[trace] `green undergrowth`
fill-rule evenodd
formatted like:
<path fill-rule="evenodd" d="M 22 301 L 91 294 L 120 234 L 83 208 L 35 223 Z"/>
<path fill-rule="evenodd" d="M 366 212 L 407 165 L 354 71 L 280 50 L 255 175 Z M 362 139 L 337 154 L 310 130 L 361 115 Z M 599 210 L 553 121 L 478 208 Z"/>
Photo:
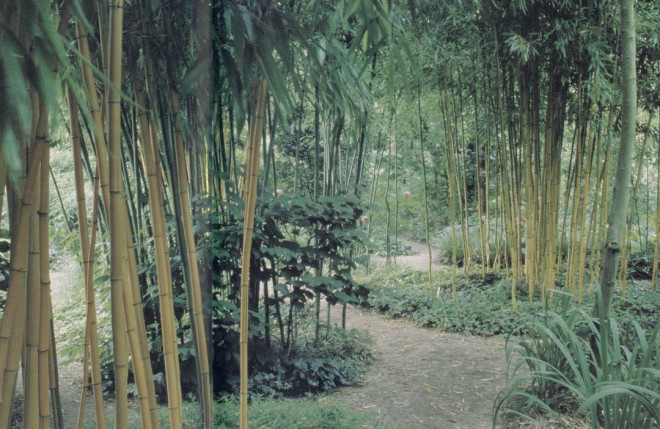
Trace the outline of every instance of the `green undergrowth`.
<path fill-rule="evenodd" d="M 450 276 L 449 272 L 439 271 L 434 272 L 434 279 L 430 288 L 428 282 L 428 273 L 416 270 L 378 267 L 360 279 L 371 289 L 368 303 L 372 308 L 392 318 L 406 318 L 423 327 L 436 327 L 445 331 L 485 336 L 490 336 L 508 333 L 519 327 L 524 316 L 542 307 L 541 303 L 522 301 L 514 310 L 510 298 L 510 282 L 499 280 L 499 276 L 488 277 L 489 281 L 498 280 L 494 285 L 463 276 L 457 279 L 457 287 L 454 299 L 451 283 L 446 281 Z"/>
<path fill-rule="evenodd" d="M 394 429 L 394 426 L 378 423 L 373 415 L 368 413 L 355 411 L 345 406 L 337 404 L 326 398 L 311 396 L 307 398 L 292 399 L 252 398 L 249 407 L 248 416 L 251 429 L 353 429 L 362 428 L 385 429 Z M 238 429 L 239 415 L 238 400 L 231 398 L 225 397 L 216 403 L 213 427 L 217 429 Z"/>
<path fill-rule="evenodd" d="M 290 399 L 254 396 L 251 397 L 248 409 L 248 417 L 250 429 L 356 429 L 360 428 L 373 429 L 399 429 L 394 426 L 377 422 L 371 413 L 356 411 L 344 405 L 338 404 L 323 396 L 310 395 L 304 398 Z M 213 412 L 213 429 L 239 429 L 239 408 L 238 399 L 232 396 L 225 396 L 216 401 Z M 184 401 L 182 412 L 183 427 L 187 429 L 202 429 L 203 425 L 199 405 L 195 400 Z M 137 409 L 130 409 L 128 429 L 137 429 L 142 427 L 141 418 Z M 158 412 L 159 426 L 166 429 L 170 427 L 168 410 L 166 406 L 160 406 Z M 113 416 L 107 416 L 107 427 L 114 427 L 114 421 Z M 91 420 L 86 424 L 86 428 L 96 427 Z"/>
<path fill-rule="evenodd" d="M 434 271 L 432 286 L 428 285 L 428 273 L 423 271 L 388 267 L 375 267 L 368 273 L 361 273 L 358 280 L 370 288 L 368 304 L 374 309 L 392 318 L 406 318 L 423 327 L 436 327 L 445 331 L 484 336 L 525 333 L 534 315 L 548 306 L 552 308 L 558 304 L 558 299 L 545 303 L 537 296 L 531 303 L 525 282 L 518 282 L 516 293 L 517 304 L 514 309 L 511 298 L 511 281 L 505 279 L 498 273 L 487 273 L 485 280 L 479 271 L 469 275 L 460 272 L 457 276 L 456 294 L 453 293 L 449 268 L 443 267 Z M 630 282 L 626 295 L 617 292 L 613 301 L 612 311 L 624 332 L 630 332 L 630 339 L 635 337 L 632 321 L 636 322 L 645 330 L 652 330 L 660 317 L 660 290 L 652 290 L 646 282 Z M 586 295 L 585 301 L 581 305 L 573 303 L 575 307 L 593 308 L 593 298 Z"/>

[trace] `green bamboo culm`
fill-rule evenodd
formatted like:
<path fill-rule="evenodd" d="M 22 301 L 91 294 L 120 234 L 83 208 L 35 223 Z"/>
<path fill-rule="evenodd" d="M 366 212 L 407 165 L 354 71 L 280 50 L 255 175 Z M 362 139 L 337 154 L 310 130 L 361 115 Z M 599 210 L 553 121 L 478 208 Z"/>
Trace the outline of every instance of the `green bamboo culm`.
<path fill-rule="evenodd" d="M 266 81 L 262 78 L 257 85 L 255 109 L 252 113 L 246 152 L 247 165 L 246 172 L 246 180 L 244 190 L 244 198 L 245 204 L 244 217 L 242 255 L 240 300 L 240 429 L 248 429 L 248 363 L 249 285 L 250 281 L 249 272 L 250 267 L 253 230 L 260 156 L 260 142 L 262 134 L 266 92 Z"/>

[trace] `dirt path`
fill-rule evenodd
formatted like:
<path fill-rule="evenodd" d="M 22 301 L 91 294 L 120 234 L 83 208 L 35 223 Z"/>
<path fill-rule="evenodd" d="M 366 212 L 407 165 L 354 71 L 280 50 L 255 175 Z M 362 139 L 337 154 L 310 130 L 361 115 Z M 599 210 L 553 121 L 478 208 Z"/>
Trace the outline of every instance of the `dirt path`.
<path fill-rule="evenodd" d="M 410 255 L 402 255 L 394 257 L 391 257 L 391 263 L 396 266 L 400 267 L 413 268 L 421 270 L 428 270 L 429 263 L 428 250 L 426 244 L 420 243 L 405 239 L 400 239 L 399 243 L 409 247 L 413 251 L 417 253 Z M 371 262 L 376 264 L 383 265 L 386 263 L 386 257 L 377 255 L 372 257 Z M 432 266 L 438 266 L 437 261 L 432 261 Z M 431 250 L 432 257 L 435 256 L 432 248 Z"/>
<path fill-rule="evenodd" d="M 352 309 L 348 316 L 348 327 L 369 331 L 373 340 L 378 359 L 368 370 L 361 385 L 342 389 L 331 396 L 332 400 L 374 413 L 379 421 L 396 423 L 403 428 L 470 429 L 489 428 L 493 401 L 505 382 L 504 341 L 500 338 L 485 338 L 444 333 L 438 330 L 420 328 L 407 321 L 387 319 L 379 315 Z"/>
<path fill-rule="evenodd" d="M 486 338 L 445 333 L 436 329 L 424 329 L 404 320 L 393 320 L 374 313 L 351 309 L 348 315 L 348 327 L 367 331 L 371 334 L 378 359 L 368 370 L 361 384 L 355 387 L 344 388 L 330 396 L 331 400 L 373 413 L 379 421 L 392 423 L 403 428 L 448 429 L 480 429 L 491 428 L 491 412 L 494 399 L 504 386 L 506 368 L 503 339 L 498 337 Z M 425 246 L 414 243 L 406 243 L 418 251 L 417 255 L 397 257 L 397 265 L 422 269 L 428 268 L 428 257 Z M 384 258 L 375 258 L 373 262 L 380 263 Z"/>

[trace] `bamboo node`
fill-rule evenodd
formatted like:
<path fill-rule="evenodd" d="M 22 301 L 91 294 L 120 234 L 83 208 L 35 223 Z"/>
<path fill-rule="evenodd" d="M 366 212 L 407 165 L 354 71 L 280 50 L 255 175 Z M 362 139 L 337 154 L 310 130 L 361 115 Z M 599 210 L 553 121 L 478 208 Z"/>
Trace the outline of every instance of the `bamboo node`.
<path fill-rule="evenodd" d="M 618 242 L 614 241 L 610 241 L 606 243 L 605 248 L 609 250 L 617 253 L 620 252 L 620 245 Z"/>

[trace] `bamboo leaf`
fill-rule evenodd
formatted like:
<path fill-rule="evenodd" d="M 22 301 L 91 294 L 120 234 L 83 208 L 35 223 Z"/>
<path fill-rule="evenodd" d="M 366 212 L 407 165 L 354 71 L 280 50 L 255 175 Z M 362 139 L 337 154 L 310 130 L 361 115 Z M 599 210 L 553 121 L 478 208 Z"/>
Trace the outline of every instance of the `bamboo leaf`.
<path fill-rule="evenodd" d="M 240 13 L 240 17 L 244 23 L 244 27 L 245 33 L 247 37 L 247 42 L 254 43 L 256 39 L 254 25 L 252 21 L 252 15 L 246 7 L 240 4 L 238 7 Z"/>
<path fill-rule="evenodd" d="M 0 57 L 0 92 L 0 100 L 5 108 L 8 108 L 6 113 L 17 133 L 28 135 L 30 131 L 32 113 L 31 110 L 29 92 L 24 79 L 24 72 L 21 66 L 21 62 L 25 60 L 26 55 L 23 48 L 14 37 L 10 33 L 5 31 L 0 39 L 0 50 L 3 54 Z"/>

